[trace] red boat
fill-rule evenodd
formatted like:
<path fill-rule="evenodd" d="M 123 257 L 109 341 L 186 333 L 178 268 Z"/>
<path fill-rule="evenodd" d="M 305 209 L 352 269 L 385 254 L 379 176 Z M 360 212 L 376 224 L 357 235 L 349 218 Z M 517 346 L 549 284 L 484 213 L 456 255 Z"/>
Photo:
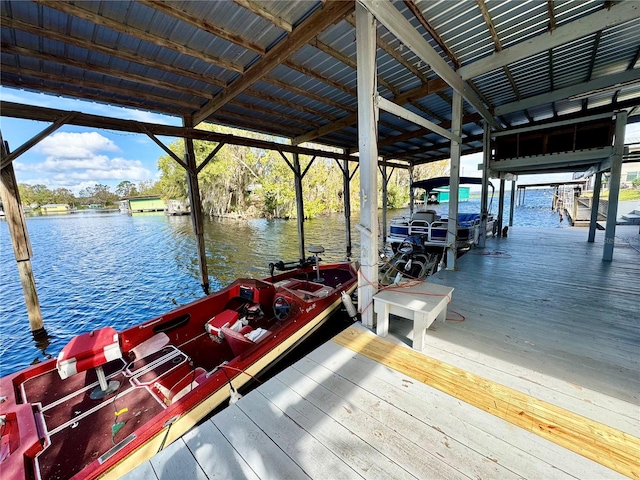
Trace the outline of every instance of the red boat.
<path fill-rule="evenodd" d="M 0 380 L 0 415 L 3 420 L 0 459 L 0 471 L 5 479 L 57 479 L 118 478 L 177 439 L 212 411 L 237 395 L 236 391 L 274 363 L 317 329 L 341 305 L 343 293 L 350 295 L 356 287 L 358 273 L 351 263 L 314 266 L 310 262 L 263 280 L 239 279 L 224 289 L 161 316 L 120 332 L 108 327 L 80 335 L 64 347 L 57 358 L 33 366 Z"/>

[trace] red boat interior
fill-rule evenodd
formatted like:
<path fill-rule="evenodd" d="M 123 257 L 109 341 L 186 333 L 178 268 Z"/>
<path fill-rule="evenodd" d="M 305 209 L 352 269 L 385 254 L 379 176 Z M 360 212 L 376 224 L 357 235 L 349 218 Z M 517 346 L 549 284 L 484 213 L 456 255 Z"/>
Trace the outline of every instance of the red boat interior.
<path fill-rule="evenodd" d="M 9 420 L 2 435 L 3 472 L 10 472 L 8 460 L 22 462 L 21 469 L 27 468 L 27 477 L 47 480 L 69 478 L 97 459 L 103 464 L 140 434 L 139 429 L 149 422 L 158 422 L 157 416 L 208 380 L 207 395 L 220 388 L 229 389 L 228 383 L 252 362 L 246 360 L 263 345 L 279 341 L 297 329 L 288 326 L 314 303 L 322 304 L 325 297 L 335 298 L 342 286 L 354 282 L 353 270 L 347 267 L 321 270 L 322 282 L 314 282 L 317 272 L 298 273 L 294 276 L 278 275 L 269 282 L 252 279 L 240 279 L 221 291 L 160 317 L 118 333 L 109 327 L 75 337 L 56 359 L 14 376 L 12 380 L 12 405 L 3 405 L 1 409 L 23 416 L 15 420 L 21 427 L 19 439 Z M 7 395 L 7 379 L 3 379 L 2 395 Z M 210 378 L 218 377 L 213 387 Z M 27 461 L 35 455 L 35 462 Z"/>

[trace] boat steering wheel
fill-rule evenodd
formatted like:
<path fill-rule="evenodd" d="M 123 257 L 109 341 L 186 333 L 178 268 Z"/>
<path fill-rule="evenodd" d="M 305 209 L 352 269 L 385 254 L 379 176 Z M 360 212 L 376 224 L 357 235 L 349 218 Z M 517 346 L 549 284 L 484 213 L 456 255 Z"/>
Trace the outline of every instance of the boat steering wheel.
<path fill-rule="evenodd" d="M 287 318 L 291 311 L 291 303 L 286 297 L 282 296 L 277 296 L 274 301 L 273 308 L 275 317 L 281 321 Z"/>

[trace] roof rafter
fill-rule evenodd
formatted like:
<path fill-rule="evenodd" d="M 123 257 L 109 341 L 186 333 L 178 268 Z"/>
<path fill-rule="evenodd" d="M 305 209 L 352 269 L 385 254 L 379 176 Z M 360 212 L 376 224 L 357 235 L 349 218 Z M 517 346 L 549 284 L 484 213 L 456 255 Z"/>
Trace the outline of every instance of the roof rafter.
<path fill-rule="evenodd" d="M 207 84 L 214 85 L 220 87 L 226 87 L 226 83 L 217 79 L 211 77 L 181 69 L 157 62 L 144 59 L 137 55 L 120 49 L 116 50 L 96 43 L 49 30 L 47 32 L 47 38 L 66 44 L 70 44 L 85 49 L 90 52 L 93 51 L 103 54 L 109 57 L 113 57 L 159 70 L 201 81 Z M 42 30 L 20 21 L 4 16 L 0 16 L 0 22 L 3 28 L 13 28 L 19 30 L 38 36 L 42 34 Z"/>
<path fill-rule="evenodd" d="M 227 105 L 235 106 L 251 111 L 259 112 L 264 114 L 271 115 L 293 122 L 311 126 L 318 127 L 319 123 L 317 122 L 282 112 L 276 111 L 271 108 L 266 108 L 246 102 L 242 102 L 236 99 L 231 103 Z"/>
<path fill-rule="evenodd" d="M 290 60 L 285 60 L 282 64 L 287 67 L 313 79 L 325 83 L 330 86 L 351 95 L 355 98 L 357 98 L 357 92 L 355 88 L 351 88 L 344 85 L 316 72 L 310 68 L 304 66 Z"/>
<path fill-rule="evenodd" d="M 79 98 L 79 93 L 82 93 L 81 98 L 85 100 L 105 103 L 104 95 L 96 93 L 92 93 L 95 89 L 91 91 L 80 91 L 75 85 L 67 88 L 58 86 L 55 87 L 48 84 L 46 80 L 30 82 L 28 79 L 22 79 L 19 83 L 12 85 L 18 88 L 32 90 L 57 96 L 64 96 L 70 98 Z M 136 99 L 124 98 L 117 96 L 109 99 L 109 104 L 118 105 L 123 107 L 136 108 L 148 111 L 153 111 L 166 114 L 172 116 L 179 116 L 190 112 L 191 108 L 182 108 L 177 105 L 164 102 L 157 104 L 150 110 L 149 104 Z M 4 75 L 2 75 L 2 84 L 7 85 Z M 8 116 L 3 110 L 2 116 Z"/>
<path fill-rule="evenodd" d="M 411 0 L 405 0 L 404 3 L 436 42 L 440 48 L 444 51 L 447 56 L 453 63 L 456 69 L 460 67 L 460 62 L 457 58 L 438 34 L 436 30 L 431 26 L 415 3 Z"/>
<path fill-rule="evenodd" d="M 333 0 L 327 2 L 321 9 L 317 10 L 291 32 L 289 36 L 270 50 L 257 62 L 247 70 L 243 76 L 232 83 L 229 88 L 207 103 L 204 107 L 194 114 L 194 120 L 196 124 L 205 120 L 213 113 L 245 90 L 253 83 L 266 75 L 294 52 L 307 43 L 319 33 L 331 25 L 341 20 L 354 10 L 354 3 L 350 1 L 343 1 Z"/>
<path fill-rule="evenodd" d="M 547 10 L 549 19 L 548 26 L 548 30 L 549 32 L 553 32 L 556 27 L 555 12 L 554 0 L 547 0 Z"/>
<path fill-rule="evenodd" d="M 248 88 L 243 94 L 284 106 L 290 108 L 332 121 L 338 120 L 336 116 L 302 105 L 283 99 L 274 96 L 251 88 Z"/>
<path fill-rule="evenodd" d="M 232 0 L 237 4 L 277 26 L 288 33 L 291 33 L 293 30 L 293 25 L 281 18 L 271 13 L 266 9 L 259 3 L 254 1 L 246 0 Z"/>
<path fill-rule="evenodd" d="M 427 83 L 428 79 L 419 69 L 404 58 L 394 47 L 384 40 L 378 35 L 376 35 L 376 42 L 379 47 L 422 81 L 423 84 Z M 355 28 L 356 24 L 354 15 L 347 16 L 347 22 Z"/>
<path fill-rule="evenodd" d="M 488 57 L 458 68 L 458 73 L 464 81 L 481 75 L 536 54 L 578 39 L 606 28 L 635 19 L 640 18 L 640 3 L 632 1 L 624 1 L 614 5 L 609 9 L 604 9 L 574 21 L 569 24 L 558 27 L 552 32 L 546 32 L 536 37 L 495 53 Z"/>
<path fill-rule="evenodd" d="M 205 99 L 214 97 L 213 95 L 198 89 L 183 87 L 174 83 L 160 80 L 146 76 L 131 73 L 91 64 L 91 71 L 104 75 L 147 85 L 154 87 L 163 88 L 172 91 L 176 91 L 191 95 Z M 3 53 L 14 54 L 24 57 L 29 57 L 47 62 L 55 63 L 60 65 L 83 69 L 87 69 L 87 62 L 85 62 L 70 58 L 47 53 L 47 54 L 12 45 L 7 45 L 3 43 L 0 47 Z M 168 103 L 171 100 L 165 99 Z"/>
<path fill-rule="evenodd" d="M 294 144 L 299 144 L 311 141 L 316 138 L 338 131 L 356 124 L 357 122 L 357 114 L 352 114 L 338 120 L 333 123 L 325 125 L 316 130 L 310 131 L 302 135 L 297 137 L 292 140 Z M 406 92 L 401 93 L 391 100 L 400 105 L 416 101 L 430 94 L 446 89 L 448 86 L 441 78 L 431 80 L 426 84 Z"/>
<path fill-rule="evenodd" d="M 601 89 L 608 89 L 619 84 L 633 84 L 640 83 L 640 69 L 634 69 L 610 75 L 569 87 L 559 89 L 539 95 L 529 97 L 523 100 L 502 105 L 495 108 L 495 115 L 502 115 L 565 99 Z"/>
<path fill-rule="evenodd" d="M 453 88 L 477 110 L 490 125 L 497 129 L 501 127 L 469 86 L 464 81 L 431 46 L 411 25 L 409 21 L 402 15 L 392 3 L 382 2 L 377 3 L 370 0 L 361 0 L 364 6 L 394 35 L 408 47 L 420 58 L 431 66 L 433 70 Z"/>
<path fill-rule="evenodd" d="M 311 45 L 330 56 L 340 61 L 354 70 L 357 70 L 357 62 L 337 51 L 328 45 L 321 41 L 317 37 L 308 43 Z M 391 91 L 395 96 L 399 91 L 388 82 L 381 78 L 379 78 L 379 84 Z"/>
<path fill-rule="evenodd" d="M 164 103 L 177 106 L 184 108 L 197 108 L 198 102 L 191 102 L 181 101 L 173 99 L 169 99 L 165 97 L 144 92 L 138 93 L 139 99 L 149 100 L 153 102 Z M 35 78 L 40 80 L 51 81 L 50 77 L 47 73 L 23 68 L 19 68 L 11 66 L 2 65 L 2 73 L 8 73 Z M 66 91 L 71 91 L 75 88 L 88 88 L 100 91 L 104 90 L 105 83 L 74 79 L 74 81 L 67 86 L 68 90 L 64 88 L 60 89 Z M 110 92 L 128 97 L 132 94 L 129 89 L 111 85 L 108 87 Z M 59 83 L 59 80 L 54 81 Z"/>
<path fill-rule="evenodd" d="M 159 0 L 136 0 L 140 3 L 150 8 L 154 9 L 174 18 L 190 24 L 202 30 L 240 46 L 246 49 L 262 55 L 266 53 L 266 49 L 258 44 L 210 23 L 194 15 L 193 15 L 178 7 L 176 3 Z"/>
<path fill-rule="evenodd" d="M 106 27 L 117 32 L 128 35 L 164 48 L 171 49 L 181 54 L 190 56 L 206 63 L 216 65 L 226 69 L 242 74 L 245 70 L 244 66 L 235 64 L 209 54 L 202 52 L 198 52 L 179 43 L 151 33 L 126 25 L 122 23 L 94 13 L 90 11 L 80 7 L 76 4 L 72 4 L 55 0 L 34 0 L 39 3 L 53 9 L 58 10 L 68 15 L 76 17 L 93 23 L 97 25 Z"/>

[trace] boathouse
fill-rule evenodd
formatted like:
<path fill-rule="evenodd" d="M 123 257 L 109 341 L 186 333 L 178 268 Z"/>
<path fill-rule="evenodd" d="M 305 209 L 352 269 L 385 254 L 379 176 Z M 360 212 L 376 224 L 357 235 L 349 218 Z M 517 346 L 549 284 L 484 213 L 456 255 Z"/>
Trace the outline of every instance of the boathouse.
<path fill-rule="evenodd" d="M 70 208 L 68 204 L 45 204 L 40 207 L 40 210 L 43 215 L 47 215 L 64 214 L 70 212 Z"/>
<path fill-rule="evenodd" d="M 147 196 L 129 197 L 123 200 L 128 201 L 128 208 L 131 213 L 163 212 L 166 207 L 165 201 L 158 195 L 153 196 Z"/>
<path fill-rule="evenodd" d="M 65 125 L 147 134 L 186 171 L 201 282 L 208 293 L 209 270 L 197 176 L 226 144 L 277 150 L 294 173 L 298 212 L 303 212 L 303 176 L 317 158 L 331 158 L 344 175 L 344 199 L 348 199 L 354 171 L 359 170 L 361 211 L 352 233 L 350 204 L 345 204 L 345 237 L 349 256 L 353 234 L 360 249 L 360 323 L 177 442 L 131 473 L 131 478 L 227 475 L 257 478 L 327 478 L 331 476 L 382 478 L 639 478 L 640 447 L 640 330 L 638 326 L 638 231 L 616 229 L 622 165 L 630 160 L 624 140 L 627 124 L 640 121 L 640 2 L 598 0 L 434 2 L 412 1 L 188 2 L 136 1 L 57 2 L 2 1 L 2 86 L 134 108 L 181 118 L 179 127 L 1 101 L 2 116 L 50 123 L 22 146 L 2 141 L 2 200 L 10 222 L 32 327 L 42 326 L 30 263 L 31 253 L 12 162 L 48 135 Z M 502 228 L 505 185 L 526 174 L 581 172 L 593 178 L 594 194 L 588 229 L 547 231 L 515 229 L 507 237 L 481 238 L 479 251 L 458 260 L 456 246 L 458 196 L 451 197 L 445 266 L 431 282 L 452 288 L 446 321 L 423 328 L 421 311 L 412 321 L 390 318 L 387 338 L 375 335 L 381 315 L 375 315 L 380 239 L 386 227 L 385 197 L 388 180 L 398 168 L 408 170 L 412 181 L 416 166 L 449 158 L 452 193 L 459 190 L 460 156 L 482 152 L 482 215 L 486 217 L 488 179 L 500 182 L 497 222 Z M 271 142 L 206 132 L 197 128 L 202 121 L 243 128 L 285 139 Z M 606 174 L 609 192 L 605 231 L 597 231 L 598 198 Z M 184 139 L 186 156 L 177 156 L 161 138 Z M 194 139 L 212 143 L 205 159 L 195 159 Z M 305 259 L 304 215 L 298 215 L 299 257 Z M 424 350 L 411 349 L 417 332 L 425 335 Z M 420 290 L 406 303 L 420 304 Z"/>

